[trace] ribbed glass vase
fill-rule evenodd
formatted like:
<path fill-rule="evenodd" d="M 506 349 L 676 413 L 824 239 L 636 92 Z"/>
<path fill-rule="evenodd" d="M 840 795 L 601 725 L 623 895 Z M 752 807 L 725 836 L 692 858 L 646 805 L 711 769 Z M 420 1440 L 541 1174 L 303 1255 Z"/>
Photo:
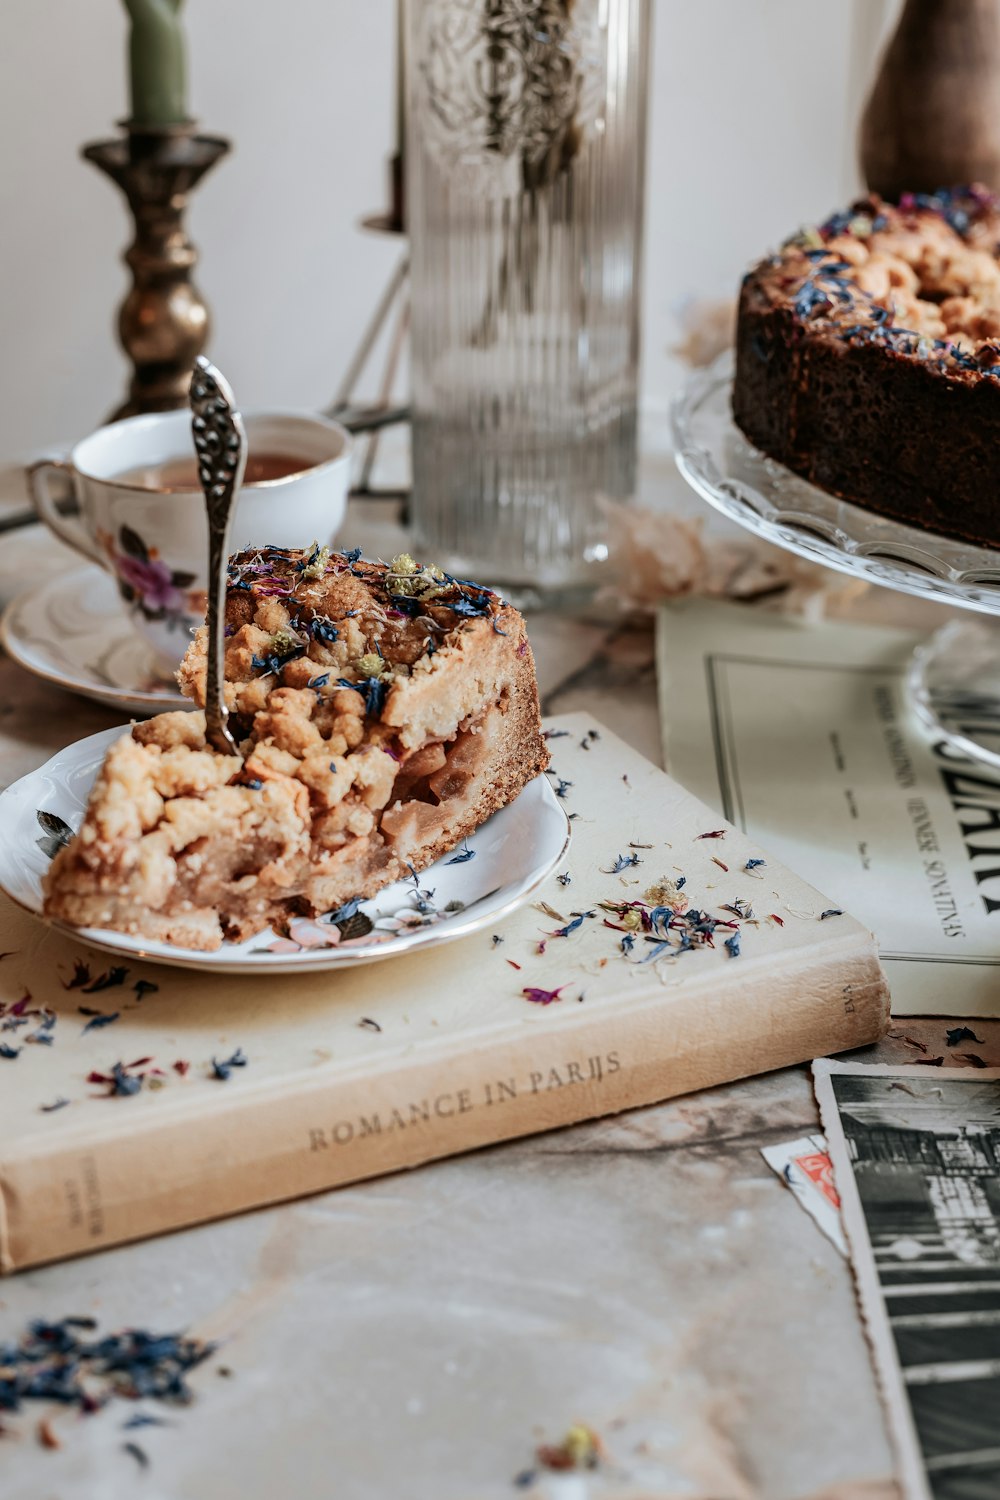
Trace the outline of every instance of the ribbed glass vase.
<path fill-rule="evenodd" d="M 627 499 L 635 484 L 640 252 L 642 230 L 649 0 L 408 0 L 406 36 L 407 110 L 407 214 L 412 256 L 413 521 L 419 545 L 435 562 L 503 584 L 556 593 L 591 583 L 607 555 L 602 498 Z"/>

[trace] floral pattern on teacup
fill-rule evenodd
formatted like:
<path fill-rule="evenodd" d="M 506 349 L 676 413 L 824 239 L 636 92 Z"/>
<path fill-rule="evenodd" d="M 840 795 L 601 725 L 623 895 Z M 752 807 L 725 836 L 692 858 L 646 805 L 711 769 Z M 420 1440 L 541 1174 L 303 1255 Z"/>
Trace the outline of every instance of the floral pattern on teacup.
<path fill-rule="evenodd" d="M 101 540 L 115 573 L 122 599 L 148 621 L 166 623 L 169 628 L 189 628 L 192 616 L 199 616 L 203 592 L 189 589 L 196 575 L 192 573 L 173 569 L 161 558 L 156 548 L 149 547 L 132 527 L 121 525 L 116 539 L 102 533 Z"/>

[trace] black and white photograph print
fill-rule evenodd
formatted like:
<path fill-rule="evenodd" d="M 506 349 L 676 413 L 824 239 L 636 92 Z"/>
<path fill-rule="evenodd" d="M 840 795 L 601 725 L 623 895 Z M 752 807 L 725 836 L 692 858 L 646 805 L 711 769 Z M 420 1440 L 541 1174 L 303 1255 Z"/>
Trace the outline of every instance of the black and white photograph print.
<path fill-rule="evenodd" d="M 995 1073 L 821 1063 L 814 1070 L 863 1307 L 893 1421 L 908 1500 L 996 1500 L 1000 1495 L 1000 1078 Z"/>

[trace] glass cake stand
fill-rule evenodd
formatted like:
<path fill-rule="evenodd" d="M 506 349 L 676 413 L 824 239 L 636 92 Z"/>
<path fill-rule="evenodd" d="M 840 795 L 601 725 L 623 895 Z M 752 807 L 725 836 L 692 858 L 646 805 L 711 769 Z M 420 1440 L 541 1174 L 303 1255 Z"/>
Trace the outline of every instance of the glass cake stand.
<path fill-rule="evenodd" d="M 1000 768 L 1000 628 L 983 617 L 1000 615 L 1000 552 L 977 547 L 880 517 L 846 502 L 813 485 L 754 448 L 735 425 L 731 412 L 734 357 L 729 351 L 706 370 L 698 372 L 672 404 L 671 420 L 676 462 L 687 482 L 709 503 L 755 535 L 811 561 L 880 585 L 978 613 L 976 618 L 950 621 L 915 652 L 907 679 L 911 700 L 923 724 L 963 753 Z"/>

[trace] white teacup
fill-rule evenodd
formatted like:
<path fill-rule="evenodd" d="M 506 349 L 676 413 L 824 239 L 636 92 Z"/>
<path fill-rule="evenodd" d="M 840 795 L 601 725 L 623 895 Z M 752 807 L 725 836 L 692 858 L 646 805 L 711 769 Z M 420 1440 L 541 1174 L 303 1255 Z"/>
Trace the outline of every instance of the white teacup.
<path fill-rule="evenodd" d="M 172 675 L 190 640 L 191 630 L 204 621 L 207 595 L 208 531 L 203 494 L 197 483 L 189 412 L 179 411 L 132 417 L 99 429 L 66 452 L 38 459 L 27 469 L 32 497 L 39 516 L 59 538 L 112 574 L 132 624 L 153 649 L 160 671 Z M 232 551 L 256 546 L 307 547 L 314 541 L 329 545 L 344 518 L 349 478 L 351 438 L 337 423 L 319 416 L 290 413 L 261 413 L 245 415 L 249 454 L 247 479 L 237 501 L 231 536 Z M 80 519 L 60 515 L 48 481 L 54 469 L 69 473 L 79 505 Z M 289 471 L 253 483 L 254 469 L 267 457 L 266 472 Z M 180 474 L 181 464 L 190 461 L 190 474 Z"/>

